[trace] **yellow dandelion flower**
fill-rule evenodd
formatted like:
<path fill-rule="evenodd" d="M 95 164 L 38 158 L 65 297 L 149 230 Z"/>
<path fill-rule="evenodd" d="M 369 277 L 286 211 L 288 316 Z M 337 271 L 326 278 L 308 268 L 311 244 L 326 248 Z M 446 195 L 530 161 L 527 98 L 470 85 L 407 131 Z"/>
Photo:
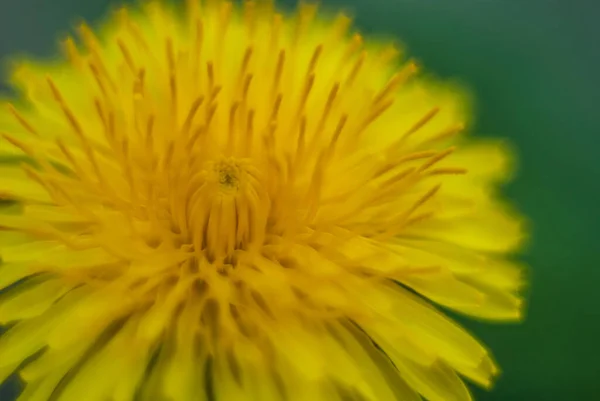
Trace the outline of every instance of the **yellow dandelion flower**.
<path fill-rule="evenodd" d="M 184 13 L 154 2 L 135 11 L 120 10 L 97 37 L 85 24 L 79 27 L 80 40 L 67 39 L 64 43 L 68 63 L 20 63 L 11 78 L 23 101 L 4 104 L 0 113 L 0 193 L 5 201 L 0 213 L 0 322 L 9 328 L 0 338 L 0 382 L 16 371 L 26 384 L 18 401 L 132 401 L 277 400 L 462 401 L 471 399 L 462 377 L 487 387 L 498 371 L 487 350 L 434 307 L 433 303 L 475 317 L 494 320 L 519 319 L 521 269 L 506 257 L 521 245 L 521 220 L 497 198 L 497 187 L 512 166 L 502 142 L 468 142 L 460 134 L 469 113 L 466 100 L 454 87 L 417 77 L 414 63 L 399 61 L 394 50 L 349 33 L 349 18 L 320 16 L 315 6 L 303 4 L 291 18 L 276 12 L 269 1 L 248 2 L 242 7 L 221 0 L 189 1 Z"/>

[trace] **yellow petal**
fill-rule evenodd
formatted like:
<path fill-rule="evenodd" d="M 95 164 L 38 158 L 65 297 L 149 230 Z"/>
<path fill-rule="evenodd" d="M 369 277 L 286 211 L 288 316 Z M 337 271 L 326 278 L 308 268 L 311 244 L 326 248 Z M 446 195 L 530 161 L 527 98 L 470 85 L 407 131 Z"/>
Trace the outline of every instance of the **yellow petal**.
<path fill-rule="evenodd" d="M 423 366 L 406 359 L 392 359 L 400 371 L 403 378 L 429 401 L 471 401 L 472 398 L 467 388 L 463 382 L 452 369 L 442 363 L 437 363 L 431 366 Z"/>
<path fill-rule="evenodd" d="M 30 268 L 29 264 L 25 263 L 6 263 L 2 262 L 0 265 L 0 291 L 19 281 L 38 272 L 34 269 Z M 2 319 L 1 315 L 0 319 Z M 1 258 L 1 252 L 0 255 Z"/>
<path fill-rule="evenodd" d="M 162 394 L 173 399 L 192 399 L 197 396 L 199 401 L 204 400 L 205 375 L 203 369 L 199 367 L 204 365 L 208 357 L 206 350 L 202 349 L 196 327 L 189 322 L 199 321 L 202 305 L 197 297 L 191 297 L 192 301 L 185 306 L 175 323 L 174 330 L 171 335 L 173 341 L 167 342 L 161 359 L 157 365 L 157 371 L 161 374 L 154 380 L 158 382 L 156 389 Z"/>
<path fill-rule="evenodd" d="M 64 296 L 60 301 L 56 303 L 45 313 L 35 318 L 19 322 L 13 326 L 0 337 L 0 373 L 7 375 L 23 361 L 30 356 L 41 349 L 47 344 L 48 334 L 58 320 L 60 322 L 63 317 L 76 303 L 80 301 L 85 292 L 83 289 L 75 289 Z M 0 377 L 0 381 L 6 377 Z"/>
<path fill-rule="evenodd" d="M 469 215 L 454 219 L 443 219 L 433 218 L 420 222 L 409 228 L 402 234 L 403 238 L 416 237 L 422 239 L 430 239 L 454 244 L 478 251 L 503 253 L 513 251 L 519 248 L 525 240 L 523 222 L 508 211 L 501 208 L 490 208 L 483 210 L 478 210 Z"/>
<path fill-rule="evenodd" d="M 10 198 L 23 201 L 30 201 L 42 203 L 51 203 L 52 199 L 45 188 L 42 185 L 28 177 L 28 176 L 22 168 L 18 166 L 12 166 L 2 165 L 0 168 L 0 193 Z M 2 217 L 0 217 L 0 225 L 2 225 Z"/>
<path fill-rule="evenodd" d="M 13 321 L 32 318 L 40 315 L 47 311 L 55 301 L 68 292 L 73 287 L 57 279 L 35 278 L 23 285 L 23 289 L 18 288 L 0 296 L 0 324 L 4 324 Z M 0 266 L 0 271 L 6 266 Z"/>
<path fill-rule="evenodd" d="M 488 184 L 506 180 L 511 177 L 515 167 L 515 161 L 513 156 L 514 152 L 509 143 L 501 140 L 480 140 L 471 142 L 460 148 L 451 159 L 444 160 L 438 165 L 441 167 L 462 166 L 468 170 L 468 178 L 476 183 L 484 183 Z"/>
<path fill-rule="evenodd" d="M 51 349 L 47 349 L 41 356 L 25 366 L 20 372 L 20 376 L 27 384 L 17 401 L 47 401 L 56 390 L 60 387 L 59 383 L 64 382 L 65 377 L 68 377 L 69 372 L 83 356 L 85 352 L 90 346 L 86 343 L 80 343 L 71 348 L 68 352 L 62 352 Z"/>
<path fill-rule="evenodd" d="M 421 401 L 419 394 L 405 382 L 397 368 L 391 363 L 389 357 L 375 347 L 372 339 L 361 330 L 351 323 L 343 322 L 341 329 L 337 330 L 340 339 L 351 354 L 363 368 L 363 372 L 366 377 L 371 380 L 372 385 L 371 387 L 376 393 L 376 400 L 417 401 Z"/>
<path fill-rule="evenodd" d="M 23 209 L 23 215 L 27 218 L 36 221 L 41 221 L 53 223 L 79 223 L 88 221 L 85 216 L 83 216 L 75 210 L 53 205 L 45 205 L 31 204 L 29 205 L 25 205 Z"/>
<path fill-rule="evenodd" d="M 54 322 L 52 328 L 46 335 L 47 342 L 50 347 L 64 350 L 76 343 L 96 336 L 110 325 L 124 316 L 131 310 L 132 304 L 121 286 L 127 284 L 119 283 L 119 285 L 108 286 L 97 290 L 86 285 L 79 288 L 88 295 L 71 308 L 60 321 Z"/>
<path fill-rule="evenodd" d="M 29 235 L 18 231 L 14 231 L 5 229 L 0 229 L 0 256 L 1 256 L 3 248 L 27 243 L 33 241 L 33 238 Z"/>
<path fill-rule="evenodd" d="M 9 263 L 29 263 L 32 269 L 40 270 L 43 267 L 61 270 L 76 269 L 84 269 L 96 266 L 103 266 L 108 265 L 117 261 L 115 257 L 109 254 L 103 248 L 95 248 L 79 250 L 74 250 L 69 248 L 62 244 L 52 241 L 38 241 L 10 247 L 3 247 L 1 251 L 3 260 Z"/>
<path fill-rule="evenodd" d="M 70 379 L 61 390 L 59 400 L 64 401 L 80 401 L 82 394 L 85 394 L 85 399 L 91 401 L 102 401 L 114 397 L 120 401 L 124 399 L 131 400 L 136 386 L 144 370 L 146 362 L 136 344 L 132 342 L 134 338 L 136 321 L 132 318 L 122 327 L 118 325 L 110 328 L 100 337 L 86 356 L 81 366 L 77 366 Z M 120 382 L 127 384 L 128 380 L 132 386 L 119 387 Z"/>
<path fill-rule="evenodd" d="M 300 329 L 296 330 L 288 330 L 270 333 L 278 352 L 289 361 L 293 361 L 293 365 L 297 367 L 299 375 L 310 380 L 318 380 L 325 376 L 327 363 L 324 355 L 319 352 L 319 346 L 318 339 L 313 337 L 312 335 Z"/>
<path fill-rule="evenodd" d="M 494 255 L 488 255 L 449 243 L 444 243 L 433 241 L 409 239 L 397 239 L 391 249 L 408 261 L 417 266 L 444 266 L 459 277 L 472 277 L 491 286 L 508 290 L 517 290 L 524 284 L 523 274 L 524 268 L 513 262 L 501 259 Z"/>
<path fill-rule="evenodd" d="M 252 393 L 244 385 L 243 380 L 238 374 L 249 367 L 247 366 L 239 366 L 239 362 L 235 356 L 227 358 L 223 356 L 219 358 L 213 365 L 213 373 L 212 382 L 214 387 L 215 399 L 249 401 L 255 399 Z"/>
<path fill-rule="evenodd" d="M 439 304 L 455 309 L 460 310 L 463 306 L 470 307 L 477 307 L 482 304 L 485 294 L 458 279 L 450 273 L 442 270 L 438 272 L 426 273 L 422 275 L 415 274 L 398 280 L 403 284 L 408 286 L 426 297 Z"/>
<path fill-rule="evenodd" d="M 66 365 L 48 372 L 43 378 L 35 382 L 29 383 L 27 384 L 22 392 L 17 399 L 17 401 L 47 401 L 55 391 L 56 388 L 67 373 L 71 365 Z"/>
<path fill-rule="evenodd" d="M 336 369 L 331 372 L 331 378 L 337 383 L 345 388 L 349 391 L 359 394 L 366 400 L 379 401 L 395 401 L 396 399 L 388 383 L 386 383 L 381 371 L 355 345 L 351 353 L 348 347 L 348 338 L 341 337 L 336 331 L 335 337 L 325 331 L 324 333 L 318 333 L 321 343 L 321 352 L 326 355 L 328 360 Z"/>
<path fill-rule="evenodd" d="M 514 321 L 522 319 L 523 315 L 523 298 L 505 290 L 494 287 L 477 281 L 476 278 L 466 277 L 461 279 L 480 291 L 484 296 L 480 305 L 469 306 L 465 305 L 456 310 L 466 314 L 484 319 Z"/>
<path fill-rule="evenodd" d="M 20 372 L 21 378 L 29 384 L 38 384 L 42 382 L 46 382 L 46 376 L 53 376 L 52 372 L 61 372 L 64 374 L 75 365 L 78 360 L 83 357 L 84 353 L 90 348 L 91 344 L 82 342 L 74 345 L 68 352 L 63 352 L 59 350 L 48 348 L 41 356 L 25 366 Z"/>
<path fill-rule="evenodd" d="M 53 241 L 35 241 L 24 239 L 18 239 L 18 237 L 14 237 L 15 239 L 12 244 L 8 243 L 0 244 L 0 250 L 4 263 L 28 263 L 32 261 L 41 260 L 46 254 L 55 249 L 63 247 L 64 246 Z"/>
<path fill-rule="evenodd" d="M 112 396 L 114 401 L 129 401 L 133 400 L 138 390 L 143 384 L 144 376 L 153 355 L 151 352 L 155 346 L 143 348 L 146 345 L 140 345 L 135 348 L 128 351 L 132 354 L 129 357 L 127 365 L 124 365 L 117 382 L 112 390 Z"/>
<path fill-rule="evenodd" d="M 474 380 L 488 384 L 492 377 L 498 370 L 487 368 L 494 365 L 485 348 L 481 345 L 463 329 L 426 303 L 397 285 L 381 289 L 395 301 L 394 307 L 395 313 L 388 325 L 365 322 L 363 328 L 384 350 L 394 360 L 406 361 L 408 366 L 416 365 L 432 367 L 442 361 L 463 374 L 472 376 Z M 415 351 L 420 349 L 429 357 L 419 359 Z M 411 350 L 409 354 L 407 348 Z"/>

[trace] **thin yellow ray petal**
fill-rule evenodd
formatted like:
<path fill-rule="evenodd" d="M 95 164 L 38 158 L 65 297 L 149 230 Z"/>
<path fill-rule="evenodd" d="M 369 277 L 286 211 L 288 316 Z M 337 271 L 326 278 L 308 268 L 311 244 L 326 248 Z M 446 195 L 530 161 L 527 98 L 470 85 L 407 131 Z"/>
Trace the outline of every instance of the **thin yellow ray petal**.
<path fill-rule="evenodd" d="M 521 296 L 516 295 L 510 292 L 488 285 L 478 282 L 474 279 L 467 277 L 462 279 L 484 294 L 481 305 L 475 306 L 463 306 L 457 311 L 476 317 L 493 320 L 506 321 L 517 321 L 522 319 L 524 315 L 524 302 Z"/>
<path fill-rule="evenodd" d="M 63 375 L 76 364 L 90 346 L 88 343 L 80 343 L 73 346 L 68 353 L 53 349 L 46 349 L 42 355 L 24 367 L 20 372 L 20 376 L 25 382 L 34 384 L 46 381 L 46 377 L 53 372 L 62 372 Z M 58 383 L 52 380 L 53 383 Z"/>
<path fill-rule="evenodd" d="M 371 338 L 363 331 L 359 329 L 353 324 L 345 321 L 337 332 L 347 349 L 359 362 L 365 360 L 365 365 L 361 364 L 364 368 L 364 374 L 371 379 L 373 384 L 372 389 L 378 393 L 378 399 L 389 399 L 389 393 L 385 390 L 389 388 L 391 390 L 394 400 L 401 401 L 421 401 L 419 394 L 404 381 L 396 367 L 391 363 L 389 358 L 381 351 L 375 347 Z"/>
<path fill-rule="evenodd" d="M 0 256 L 1 256 L 3 248 L 27 243 L 33 241 L 33 239 L 30 235 L 17 231 L 8 230 L 4 229 L 0 229 Z"/>
<path fill-rule="evenodd" d="M 64 296 L 60 301 L 56 303 L 45 313 L 35 318 L 18 322 L 0 337 L 0 367 L 13 366 L 13 368 L 17 366 L 24 360 L 47 345 L 48 334 L 54 325 L 68 313 L 71 308 L 85 296 L 86 291 L 83 289 L 75 289 Z"/>
<path fill-rule="evenodd" d="M 485 348 L 481 345 L 464 330 L 429 305 L 399 286 L 388 287 L 389 294 L 395 301 L 396 323 L 391 323 L 387 326 L 371 324 L 367 324 L 363 327 L 393 360 L 402 360 L 421 366 L 433 366 L 440 363 L 446 363 L 454 369 L 465 375 L 471 375 L 473 380 L 488 385 L 497 371 Z M 416 359 L 413 352 L 417 349 L 427 350 L 430 359 Z M 405 351 L 406 347 L 398 346 L 398 340 L 405 336 L 403 341 L 408 341 L 413 350 L 412 354 Z"/>
<path fill-rule="evenodd" d="M 69 366 L 50 371 L 41 379 L 38 381 L 27 384 L 22 392 L 17 399 L 17 401 L 47 401 L 50 397 L 61 380 L 68 371 Z"/>
<path fill-rule="evenodd" d="M 71 209 L 54 205 L 30 205 L 25 205 L 23 209 L 23 217 L 36 221 L 41 221 L 55 223 L 77 223 L 90 221 L 86 217 L 81 215 L 75 209 Z"/>
<path fill-rule="evenodd" d="M 74 374 L 61 390 L 59 398 L 62 401 L 80 401 L 83 393 L 88 401 L 103 401 L 109 398 L 117 396 L 121 399 L 132 393 L 131 388 L 118 387 L 120 380 L 134 380 L 132 384 L 136 384 L 135 380 L 139 380 L 140 374 L 134 369 L 140 367 L 139 362 L 144 362 L 136 359 L 141 357 L 138 353 L 137 344 L 131 343 L 134 338 L 136 321 L 132 319 L 122 327 L 116 328 L 116 333 L 111 333 L 111 337 L 106 344 L 96 351 L 78 368 Z"/>
<path fill-rule="evenodd" d="M 187 306 L 182 312 L 176 323 L 175 332 L 173 333 L 172 348 L 167 358 L 163 359 L 159 369 L 162 369 L 162 377 L 155 380 L 160 380 L 162 386 L 161 393 L 173 399 L 192 399 L 197 396 L 198 401 L 202 401 L 207 397 L 204 393 L 205 377 L 203 367 L 208 357 L 205 350 L 200 349 L 201 345 L 195 327 L 190 327 L 190 321 L 198 320 L 200 309 L 197 304 Z"/>
<path fill-rule="evenodd" d="M 312 380 L 316 380 L 322 377 L 326 374 L 326 370 L 327 362 L 324 355 L 318 352 L 319 346 L 318 342 L 319 340 L 303 330 L 284 331 L 280 333 L 272 333 L 271 335 L 279 353 L 289 361 L 293 361 L 294 366 L 298 369 L 298 374 L 302 377 Z"/>
<path fill-rule="evenodd" d="M 172 288 L 167 288 L 167 294 L 163 297 L 158 297 L 152 306 L 140 319 L 140 323 L 136 335 L 139 341 L 145 341 L 151 343 L 155 342 L 165 331 L 168 331 L 171 324 L 174 311 L 183 302 L 186 296 L 190 286 L 183 281 L 181 281 Z M 190 342 L 186 345 L 192 345 Z"/>
<path fill-rule="evenodd" d="M 417 266 L 444 266 L 459 277 L 471 277 L 475 280 L 499 288 L 509 290 L 518 290 L 523 284 L 523 267 L 514 262 L 499 259 L 496 255 L 488 255 L 452 244 L 433 241 L 409 239 L 398 239 L 389 247 L 396 253 Z"/>
<path fill-rule="evenodd" d="M 451 164 L 463 166 L 469 170 L 469 177 L 473 179 L 476 183 L 493 183 L 504 180 L 511 177 L 515 167 L 515 162 L 512 149 L 506 141 L 498 140 L 489 140 L 485 141 L 479 140 L 470 143 L 458 151 L 452 161 L 444 161 L 440 163 L 440 167 L 445 167 Z"/>
<path fill-rule="evenodd" d="M 348 352 L 344 344 L 340 343 L 336 338 L 325 332 L 319 335 L 321 346 L 321 352 L 326 355 L 328 360 L 332 365 L 338 367 L 330 374 L 335 381 L 349 390 L 358 394 L 366 400 L 378 401 L 395 400 L 387 384 L 382 381 L 381 372 L 368 361 L 367 366 L 361 364 L 364 360 L 357 360 L 358 355 Z M 376 370 L 370 374 L 366 373 L 369 365 Z M 373 377 L 380 379 L 376 385 L 373 384 Z"/>
<path fill-rule="evenodd" d="M 238 342 L 226 353 L 220 355 L 215 367 L 214 385 L 216 394 L 224 397 L 233 394 L 243 393 L 242 399 L 252 400 L 256 399 L 277 400 L 291 397 L 296 391 L 294 386 L 290 386 L 288 380 L 293 380 L 293 376 L 287 375 L 285 371 L 277 368 L 275 362 L 265 355 L 259 344 L 255 343 L 251 340 L 245 339 Z M 233 387 L 233 393 L 229 393 L 229 387 Z"/>
<path fill-rule="evenodd" d="M 505 291 L 509 292 L 521 290 L 525 284 L 525 267 L 516 262 L 490 259 L 477 274 L 469 275 L 468 278 L 473 281 L 489 287 L 497 289 L 501 291 Z M 457 275 L 461 278 L 465 276 Z"/>
<path fill-rule="evenodd" d="M 165 349 L 164 345 L 157 349 L 155 359 L 152 367 L 144 378 L 142 383 L 138 392 L 138 399 L 141 401 L 151 401 L 169 399 L 164 394 L 161 388 L 162 374 L 164 373 Z M 202 398 L 199 399 L 203 401 Z"/>
<path fill-rule="evenodd" d="M 4 289 L 13 284 L 38 272 L 36 269 L 32 269 L 28 263 L 8 263 L 2 262 L 0 265 L 0 290 Z M 2 255 L 0 251 L 0 259 Z M 1 321 L 1 315 L 0 318 Z"/>
<path fill-rule="evenodd" d="M 87 297 L 76 305 L 59 321 L 55 322 L 52 328 L 46 335 L 46 341 L 51 348 L 66 350 L 74 344 L 97 335 L 111 324 L 125 316 L 132 308 L 132 302 L 127 296 L 126 292 L 120 287 L 124 284 L 119 282 L 120 286 L 109 286 L 99 289 L 95 289 L 88 286 L 82 286 L 81 289 L 87 293 Z"/>
<path fill-rule="evenodd" d="M 465 330 L 438 311 L 420 299 L 399 286 L 392 286 L 390 290 L 390 296 L 394 296 L 399 318 L 414 330 L 412 334 L 420 338 L 427 338 L 427 342 L 443 356 L 446 355 L 471 361 L 476 364 L 487 355 L 487 351 L 469 334 Z"/>
<path fill-rule="evenodd" d="M 437 363 L 431 366 L 423 366 L 406 359 L 399 359 L 391 358 L 401 373 L 403 378 L 429 401 L 471 401 L 472 398 L 467 388 L 463 382 L 452 369 L 442 363 Z"/>
<path fill-rule="evenodd" d="M 364 328 L 372 339 L 391 357 L 399 359 L 407 359 L 424 366 L 432 365 L 438 358 L 437 351 L 428 348 L 426 343 L 421 342 L 413 338 L 406 332 L 407 328 L 400 325 L 388 324 L 386 325 L 373 323 L 372 327 L 366 324 Z"/>
<path fill-rule="evenodd" d="M 50 349 L 47 349 L 41 356 L 30 363 L 20 372 L 20 376 L 27 384 L 17 401 L 47 401 L 58 386 L 61 381 L 76 364 L 79 359 L 83 356 L 89 345 L 85 343 L 81 343 L 71 348 L 67 353 Z"/>
<path fill-rule="evenodd" d="M 523 222 L 515 218 L 512 212 L 496 207 L 477 211 L 467 216 L 463 216 L 458 219 L 431 219 L 420 222 L 413 227 L 409 227 L 402 236 L 430 239 L 449 243 L 480 251 L 502 253 L 514 251 L 522 245 L 525 239 Z"/>
<path fill-rule="evenodd" d="M 48 203 L 52 202 L 52 198 L 47 191 L 42 185 L 28 177 L 24 170 L 18 166 L 8 166 L 4 165 L 0 167 L 0 194 L 13 199 L 24 201 L 31 201 L 35 202 Z M 1 223 L 1 216 L 0 218 L 0 225 Z"/>
<path fill-rule="evenodd" d="M 66 283 L 58 279 L 41 278 L 40 280 L 34 279 L 31 281 L 40 281 L 37 283 L 26 283 L 23 290 L 19 289 L 14 290 L 15 294 L 9 293 L 0 296 L 0 324 L 5 324 L 12 321 L 34 318 L 44 313 L 51 307 L 54 302 L 69 291 L 74 286 Z M 0 266 L 1 271 L 4 266 Z"/>
<path fill-rule="evenodd" d="M 19 241 L 18 237 L 12 237 L 16 239 L 12 243 L 0 244 L 0 250 L 2 258 L 5 263 L 29 263 L 42 260 L 45 255 L 57 248 L 63 248 L 64 246 L 53 241 L 32 241 L 29 236 L 29 242 L 25 239 Z"/>
<path fill-rule="evenodd" d="M 147 368 L 152 356 L 152 351 L 156 345 L 144 343 L 134 343 L 135 345 L 129 351 L 131 355 L 129 356 L 128 363 L 124 365 L 112 392 L 113 401 L 129 401 L 133 400 L 138 390 L 143 384 L 144 377 Z"/>
<path fill-rule="evenodd" d="M 215 363 L 213 381 L 215 395 L 216 399 L 231 400 L 250 401 L 254 399 L 253 395 L 245 387 L 238 377 L 234 374 L 229 365 L 229 361 L 222 357 Z M 241 368 L 245 370 L 249 367 L 245 366 Z"/>
<path fill-rule="evenodd" d="M 483 302 L 485 294 L 477 289 L 459 280 L 449 272 L 443 271 L 435 272 L 429 274 L 409 276 L 398 280 L 402 283 L 413 289 L 422 295 L 441 305 L 459 310 L 464 306 L 473 308 L 479 307 Z"/>
<path fill-rule="evenodd" d="M 79 250 L 74 250 L 54 241 L 38 241 L 12 247 L 4 247 L 2 250 L 2 259 L 9 263 L 21 263 L 26 262 L 30 264 L 32 268 L 38 270 L 42 267 L 65 271 L 69 269 L 82 269 L 98 266 L 104 266 L 109 265 L 118 261 L 115 257 L 109 254 L 103 248 L 95 248 Z"/>

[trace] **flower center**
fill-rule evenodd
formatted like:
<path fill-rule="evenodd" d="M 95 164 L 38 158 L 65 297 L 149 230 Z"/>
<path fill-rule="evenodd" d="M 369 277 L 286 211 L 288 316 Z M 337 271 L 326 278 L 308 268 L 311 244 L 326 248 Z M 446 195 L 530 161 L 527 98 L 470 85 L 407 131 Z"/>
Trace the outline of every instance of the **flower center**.
<path fill-rule="evenodd" d="M 184 238 L 183 242 L 191 245 L 197 256 L 205 257 L 212 263 L 220 264 L 231 258 L 234 251 L 245 251 L 261 245 L 264 239 L 264 233 L 269 212 L 268 197 L 258 170 L 247 160 L 231 158 L 220 158 L 196 169 L 192 166 L 178 167 L 169 181 L 166 190 L 169 194 L 176 194 L 170 206 L 170 214 L 174 219 Z"/>
<path fill-rule="evenodd" d="M 219 182 L 221 185 L 221 191 L 225 193 L 236 192 L 239 188 L 239 178 L 240 172 L 238 166 L 227 162 L 223 162 L 216 166 L 216 171 L 219 176 Z"/>
<path fill-rule="evenodd" d="M 219 183 L 223 186 L 221 187 L 225 190 L 237 189 L 238 187 L 238 179 L 234 171 L 228 170 L 221 170 L 219 171 L 220 177 Z"/>

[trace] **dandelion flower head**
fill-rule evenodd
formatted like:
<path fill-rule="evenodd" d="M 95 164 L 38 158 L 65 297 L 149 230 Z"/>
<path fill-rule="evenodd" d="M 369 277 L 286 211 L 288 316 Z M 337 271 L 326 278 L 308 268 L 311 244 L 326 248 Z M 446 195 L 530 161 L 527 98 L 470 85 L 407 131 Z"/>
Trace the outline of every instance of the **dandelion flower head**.
<path fill-rule="evenodd" d="M 323 14 L 314 5 L 302 4 L 294 15 L 281 15 L 269 0 L 237 4 L 220 0 L 190 1 L 182 9 L 155 2 L 117 13 L 96 34 L 83 23 L 76 38 L 63 41 L 65 58 L 54 62 L 21 61 L 10 78 L 20 95 L 0 109 L 0 258 L 0 323 L 8 327 L 0 337 L 0 382 L 16 372 L 26 385 L 18 401 L 176 401 L 243 400 L 470 401 L 464 378 L 487 388 L 498 371 L 487 349 L 440 311 L 440 307 L 485 320 L 518 320 L 521 315 L 521 269 L 509 257 L 519 248 L 523 236 L 521 220 L 498 196 L 498 186 L 510 174 L 511 158 L 502 141 L 476 141 L 461 134 L 470 114 L 467 98 L 454 86 L 418 76 L 415 63 L 403 59 L 395 48 L 353 34 L 349 17 Z"/>

